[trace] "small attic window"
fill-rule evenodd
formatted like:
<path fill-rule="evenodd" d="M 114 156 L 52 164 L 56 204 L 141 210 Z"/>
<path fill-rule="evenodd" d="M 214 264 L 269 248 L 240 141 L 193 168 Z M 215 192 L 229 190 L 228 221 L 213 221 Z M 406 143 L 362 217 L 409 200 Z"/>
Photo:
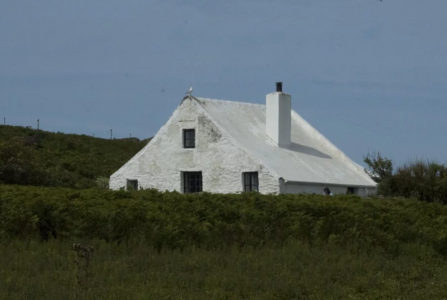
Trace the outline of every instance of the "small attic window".
<path fill-rule="evenodd" d="M 184 129 L 183 132 L 183 147 L 186 148 L 195 148 L 195 129 Z"/>

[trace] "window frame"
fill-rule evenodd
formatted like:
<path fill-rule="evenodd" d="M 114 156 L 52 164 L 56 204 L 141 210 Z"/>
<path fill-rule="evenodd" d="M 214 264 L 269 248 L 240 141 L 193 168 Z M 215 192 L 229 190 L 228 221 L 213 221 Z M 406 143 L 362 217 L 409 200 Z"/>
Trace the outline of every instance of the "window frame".
<path fill-rule="evenodd" d="M 358 193 L 358 188 L 354 187 L 347 187 L 347 189 L 346 194 L 349 195 L 357 195 Z"/>
<path fill-rule="evenodd" d="M 138 184 L 138 180 L 136 179 L 127 179 L 126 184 L 127 191 L 128 190 L 138 190 L 139 185 Z M 130 188 L 132 189 L 129 189 Z"/>
<path fill-rule="evenodd" d="M 256 170 L 255 172 L 243 172 L 242 175 L 243 192 L 253 192 L 251 191 L 259 192 L 259 174 Z"/>
<path fill-rule="evenodd" d="M 184 171 L 186 172 L 182 172 L 182 180 L 183 188 L 182 186 L 183 193 L 187 194 L 194 193 L 201 193 L 203 190 L 203 178 L 202 171 Z"/>
<path fill-rule="evenodd" d="M 195 133 L 195 128 L 186 128 L 188 129 L 183 129 L 183 139 L 182 137 L 183 143 L 183 148 L 188 149 L 194 149 L 196 145 L 195 141 L 196 131 Z M 193 138 L 188 137 L 188 133 L 192 133 L 191 132 L 193 133 Z M 192 141 L 192 145 L 190 144 Z"/>

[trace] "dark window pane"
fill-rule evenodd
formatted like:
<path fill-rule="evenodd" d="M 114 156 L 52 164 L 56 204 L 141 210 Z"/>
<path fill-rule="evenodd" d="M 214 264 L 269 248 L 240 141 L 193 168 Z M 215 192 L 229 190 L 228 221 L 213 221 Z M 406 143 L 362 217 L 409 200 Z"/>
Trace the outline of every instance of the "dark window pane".
<path fill-rule="evenodd" d="M 184 129 L 183 132 L 183 142 L 184 148 L 195 148 L 195 129 Z"/>
<path fill-rule="evenodd" d="M 195 146 L 194 140 L 185 140 L 185 148 L 194 148 Z"/>
<path fill-rule="evenodd" d="M 127 189 L 130 190 L 138 190 L 138 180 L 127 180 Z"/>
<path fill-rule="evenodd" d="M 185 133 L 187 139 L 194 139 L 195 137 L 195 131 L 193 130 L 186 130 Z"/>
<path fill-rule="evenodd" d="M 183 172 L 183 177 L 184 193 L 193 193 L 202 192 L 202 172 Z"/>
<path fill-rule="evenodd" d="M 243 181 L 244 191 L 246 192 L 253 191 L 257 191 L 259 190 L 258 177 L 258 172 L 245 172 L 244 174 L 243 172 L 243 177 L 244 183 Z"/>
<path fill-rule="evenodd" d="M 250 185 L 250 173 L 244 173 L 244 178 L 245 176 L 244 181 L 245 185 Z"/>
<path fill-rule="evenodd" d="M 347 194 L 356 194 L 357 192 L 356 191 L 357 189 L 352 187 L 348 187 L 347 190 Z"/>
<path fill-rule="evenodd" d="M 251 181 L 252 185 L 258 185 L 258 173 L 252 173 L 251 176 Z"/>

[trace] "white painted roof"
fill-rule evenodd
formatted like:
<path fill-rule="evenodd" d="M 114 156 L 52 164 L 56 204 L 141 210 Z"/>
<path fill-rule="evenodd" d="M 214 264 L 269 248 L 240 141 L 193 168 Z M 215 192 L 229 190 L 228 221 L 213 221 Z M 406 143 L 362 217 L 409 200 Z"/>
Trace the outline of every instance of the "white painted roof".
<path fill-rule="evenodd" d="M 292 109 L 291 148 L 280 148 L 265 134 L 265 109 L 265 105 L 191 97 L 200 104 L 217 126 L 235 140 L 243 149 L 256 158 L 271 172 L 287 181 L 342 185 L 375 187 L 376 183 L 366 174 L 361 166 L 352 161 Z"/>

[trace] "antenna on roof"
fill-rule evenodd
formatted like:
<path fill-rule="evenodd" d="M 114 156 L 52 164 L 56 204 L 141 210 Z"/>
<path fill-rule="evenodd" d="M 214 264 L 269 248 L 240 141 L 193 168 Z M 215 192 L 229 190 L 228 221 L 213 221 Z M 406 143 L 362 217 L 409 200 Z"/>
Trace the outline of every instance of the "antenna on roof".
<path fill-rule="evenodd" d="M 189 96 L 191 96 L 193 89 L 193 87 L 190 87 L 189 89 L 185 94 Z"/>

